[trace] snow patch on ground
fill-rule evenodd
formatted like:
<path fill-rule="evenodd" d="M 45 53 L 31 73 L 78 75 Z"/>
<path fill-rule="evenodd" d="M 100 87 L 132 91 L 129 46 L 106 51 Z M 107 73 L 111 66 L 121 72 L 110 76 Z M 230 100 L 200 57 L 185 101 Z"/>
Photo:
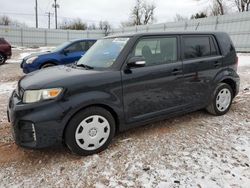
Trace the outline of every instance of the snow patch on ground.
<path fill-rule="evenodd" d="M 0 83 L 0 94 L 9 94 L 15 89 L 17 82 L 7 82 L 3 83 Z"/>
<path fill-rule="evenodd" d="M 239 53 L 237 54 L 239 58 L 239 66 L 250 66 L 250 53 Z"/>
<path fill-rule="evenodd" d="M 56 47 L 45 47 L 33 48 L 17 47 L 15 48 L 13 48 L 13 55 L 11 59 L 7 60 L 7 63 L 21 63 L 23 58 L 24 58 L 34 53 L 38 53 L 50 51 L 54 49 Z M 15 57 L 15 52 L 17 52 L 17 55 Z M 22 53 L 18 53 L 20 51 L 22 51 Z"/>

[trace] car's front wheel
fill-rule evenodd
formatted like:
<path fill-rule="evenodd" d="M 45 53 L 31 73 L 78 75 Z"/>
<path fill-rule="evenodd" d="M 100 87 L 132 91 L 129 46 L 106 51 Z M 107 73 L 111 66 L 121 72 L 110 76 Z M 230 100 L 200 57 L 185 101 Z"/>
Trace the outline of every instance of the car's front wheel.
<path fill-rule="evenodd" d="M 211 102 L 207 108 L 206 108 L 208 112 L 214 115 L 218 115 L 217 116 L 226 114 L 229 110 L 231 106 L 233 97 L 233 93 L 232 89 L 228 84 L 224 83 L 220 83 L 216 88 L 214 94 L 213 93 L 213 98 Z"/>
<path fill-rule="evenodd" d="M 4 64 L 6 60 L 5 56 L 4 55 L 0 53 L 0 65 Z"/>
<path fill-rule="evenodd" d="M 81 155 L 89 155 L 101 152 L 102 151 L 107 148 L 115 134 L 115 121 L 111 113 L 103 108 L 97 107 L 91 107 L 77 113 L 71 120 L 66 128 L 65 133 L 65 142 L 69 149 L 74 153 Z"/>

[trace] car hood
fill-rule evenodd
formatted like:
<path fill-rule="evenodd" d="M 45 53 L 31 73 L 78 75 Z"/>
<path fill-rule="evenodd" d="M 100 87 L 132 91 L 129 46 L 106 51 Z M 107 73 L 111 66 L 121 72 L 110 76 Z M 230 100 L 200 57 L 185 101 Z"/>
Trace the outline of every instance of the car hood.
<path fill-rule="evenodd" d="M 83 68 L 74 67 L 66 66 L 62 65 L 64 66 L 59 66 L 51 67 L 33 72 L 23 77 L 19 82 L 19 87 L 24 88 L 22 89 L 27 90 L 31 89 L 31 90 L 47 88 L 64 87 L 66 88 L 69 87 L 73 84 L 77 84 L 81 85 L 85 82 L 90 82 L 94 80 L 94 79 L 98 79 L 100 78 L 95 75 L 100 75 L 107 74 L 108 71 L 91 70 L 87 70 Z"/>
<path fill-rule="evenodd" d="M 49 51 L 45 52 L 33 53 L 29 55 L 24 57 L 23 59 L 26 60 L 36 56 L 39 56 L 52 54 L 52 52 Z"/>

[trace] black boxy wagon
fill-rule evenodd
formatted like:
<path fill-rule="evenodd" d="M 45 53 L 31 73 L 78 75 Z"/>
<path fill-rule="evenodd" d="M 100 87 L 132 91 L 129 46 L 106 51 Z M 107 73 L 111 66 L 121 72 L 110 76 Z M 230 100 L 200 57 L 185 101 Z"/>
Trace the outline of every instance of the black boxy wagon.
<path fill-rule="evenodd" d="M 111 36 L 98 40 L 90 49 L 77 63 L 65 66 L 51 67 L 28 74 L 19 81 L 16 89 L 10 98 L 8 108 L 8 116 L 12 126 L 16 143 L 21 146 L 31 148 L 42 148 L 64 143 L 72 152 L 81 155 L 87 155 L 99 152 L 107 148 L 116 133 L 137 126 L 183 114 L 201 109 L 205 109 L 213 115 L 224 115 L 230 108 L 233 98 L 238 94 L 240 81 L 237 71 L 238 60 L 234 46 L 230 38 L 226 33 L 218 32 L 172 32 L 168 33 L 152 33 Z"/>

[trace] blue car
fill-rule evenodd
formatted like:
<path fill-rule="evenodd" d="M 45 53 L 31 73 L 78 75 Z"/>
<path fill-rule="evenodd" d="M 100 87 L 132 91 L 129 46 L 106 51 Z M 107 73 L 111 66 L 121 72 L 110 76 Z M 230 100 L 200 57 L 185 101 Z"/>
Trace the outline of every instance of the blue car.
<path fill-rule="evenodd" d="M 32 54 L 26 57 L 22 60 L 21 67 L 26 74 L 34 71 L 52 66 L 59 65 L 68 64 L 73 63 L 79 60 L 85 53 L 96 41 L 95 39 L 83 39 L 79 40 L 69 41 L 62 44 L 57 47 L 52 51 L 42 53 L 38 53 Z"/>

